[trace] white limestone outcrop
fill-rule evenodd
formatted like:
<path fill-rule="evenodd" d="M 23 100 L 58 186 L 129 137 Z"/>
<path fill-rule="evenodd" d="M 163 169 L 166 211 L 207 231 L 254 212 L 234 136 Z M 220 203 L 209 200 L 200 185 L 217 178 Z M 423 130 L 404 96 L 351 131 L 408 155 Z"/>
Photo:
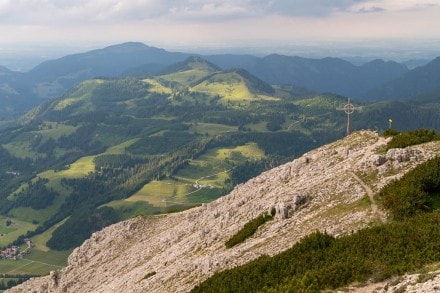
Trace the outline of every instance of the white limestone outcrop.
<path fill-rule="evenodd" d="M 355 133 L 344 139 L 314 150 L 293 161 L 263 173 L 257 177 L 235 187 L 231 193 L 210 203 L 178 213 L 147 217 L 139 217 L 115 224 L 95 233 L 70 255 L 67 267 L 46 277 L 32 279 L 8 291 L 9 292 L 188 292 L 196 285 L 218 271 L 246 263 L 264 254 L 273 255 L 285 250 L 309 233 L 320 230 L 337 236 L 364 228 L 377 221 L 383 212 L 362 204 L 362 199 L 368 196 L 365 186 L 375 191 L 420 163 L 440 153 L 440 143 L 430 143 L 403 149 L 391 150 L 384 154 L 379 154 L 388 140 L 369 130 Z M 270 212 L 274 207 L 277 213 L 275 219 L 260 227 L 256 234 L 244 242 L 229 249 L 225 248 L 225 242 L 247 222 L 263 213 Z M 359 183 L 362 178 L 364 185 Z"/>

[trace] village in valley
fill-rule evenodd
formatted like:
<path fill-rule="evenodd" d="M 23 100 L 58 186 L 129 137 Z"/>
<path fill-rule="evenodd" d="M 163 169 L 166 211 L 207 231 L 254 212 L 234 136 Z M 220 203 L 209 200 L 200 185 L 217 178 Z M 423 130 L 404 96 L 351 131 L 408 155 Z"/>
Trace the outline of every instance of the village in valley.
<path fill-rule="evenodd" d="M 29 238 L 24 238 L 24 243 L 28 246 L 22 251 L 21 252 L 19 246 L 15 245 L 13 245 L 4 249 L 0 251 L 0 260 L 5 259 L 11 259 L 15 260 L 22 259 L 25 255 L 29 254 L 31 250 L 34 245 L 31 239 Z"/>

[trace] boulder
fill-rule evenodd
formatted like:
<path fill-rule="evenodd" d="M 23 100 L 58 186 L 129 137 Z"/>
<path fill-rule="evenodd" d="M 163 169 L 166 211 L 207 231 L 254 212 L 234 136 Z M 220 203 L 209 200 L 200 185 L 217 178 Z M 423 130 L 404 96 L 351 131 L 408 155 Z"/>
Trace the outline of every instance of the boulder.
<path fill-rule="evenodd" d="M 410 159 L 410 152 L 406 149 L 398 148 L 394 148 L 387 151 L 386 158 L 388 160 L 396 161 L 400 163 L 403 162 L 409 161 Z"/>

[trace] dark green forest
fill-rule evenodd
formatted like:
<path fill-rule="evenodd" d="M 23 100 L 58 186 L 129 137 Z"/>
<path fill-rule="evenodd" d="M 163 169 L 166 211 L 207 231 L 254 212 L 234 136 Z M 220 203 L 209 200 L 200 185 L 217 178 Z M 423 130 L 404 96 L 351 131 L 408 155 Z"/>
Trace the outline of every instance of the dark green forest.
<path fill-rule="evenodd" d="M 15 208 L 26 207 L 39 211 L 53 210 L 46 218 L 35 222 L 39 227 L 22 235 L 31 236 L 41 233 L 68 217 L 71 217 L 54 232 L 49 246 L 58 249 L 72 248 L 94 231 L 122 217 L 108 210 L 103 216 L 100 206 L 115 200 L 127 198 L 137 192 L 148 182 L 173 178 L 179 171 L 188 167 L 190 162 L 217 148 L 232 148 L 254 143 L 264 152 L 264 157 L 231 164 L 231 169 L 222 189 L 217 190 L 216 197 L 228 193 L 234 186 L 278 165 L 293 159 L 312 149 L 343 137 L 345 133 L 346 115 L 335 108 L 346 102 L 346 98 L 332 94 L 316 95 L 292 86 L 272 86 L 243 70 L 216 72 L 217 68 L 188 83 L 169 76 L 144 77 L 102 78 L 85 81 L 74 86 L 62 96 L 44 103 L 15 122 L 0 129 L 0 213 L 8 216 Z M 433 97 L 417 100 L 379 103 L 362 105 L 363 110 L 352 115 L 352 130 L 366 129 L 385 130 L 389 118 L 393 118 L 393 127 L 401 131 L 419 128 L 440 129 L 438 114 L 440 107 Z M 52 183 L 39 178 L 39 174 L 48 171 L 58 172 L 69 169 L 70 164 L 85 156 L 94 156 L 94 171 L 81 178 L 64 178 L 59 182 L 64 194 L 53 188 Z M 221 79 L 227 93 L 235 82 L 239 82 L 249 90 L 248 96 L 225 96 L 207 91 L 196 91 L 190 87 L 218 79 L 218 73 L 222 74 Z M 77 242 L 72 239 L 58 246 L 54 243 L 61 240 L 63 234 L 76 225 L 81 227 Z M 79 215 L 85 212 L 103 217 L 102 225 L 93 226 L 93 221 L 84 221 Z M 105 153 L 110 147 L 133 141 L 117 154 Z M 194 68 L 188 63 L 181 68 Z M 431 135 L 428 130 L 422 137 Z M 270 97 L 260 97 L 259 93 Z"/>

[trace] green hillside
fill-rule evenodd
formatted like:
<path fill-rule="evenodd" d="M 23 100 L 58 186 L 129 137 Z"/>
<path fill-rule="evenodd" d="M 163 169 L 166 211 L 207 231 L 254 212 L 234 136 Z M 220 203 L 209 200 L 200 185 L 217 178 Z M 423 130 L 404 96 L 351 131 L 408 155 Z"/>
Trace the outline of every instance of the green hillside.
<path fill-rule="evenodd" d="M 94 232 L 111 223 L 137 215 L 150 215 L 184 209 L 213 200 L 229 192 L 235 185 L 255 176 L 261 172 L 294 158 L 311 149 L 342 137 L 345 133 L 346 115 L 335 108 L 346 103 L 346 98 L 334 95 L 302 96 L 303 90 L 292 87 L 273 87 L 242 70 L 221 71 L 200 58 L 191 58 L 168 71 L 157 76 L 139 78 L 93 79 L 77 84 L 61 97 L 49 101 L 28 113 L 15 123 L 5 123 L 0 130 L 0 221 L 12 220 L 15 224 L 9 227 L 0 222 L 0 247 L 5 247 L 14 242 L 22 246 L 24 235 L 40 245 L 33 251 L 55 256 L 53 265 L 58 265 L 60 255 L 68 255 L 57 251 L 68 251 L 80 244 Z M 392 117 L 399 129 L 427 127 L 440 130 L 440 122 L 433 113 L 439 103 L 430 99 L 428 108 L 424 103 L 406 102 L 363 105 L 363 110 L 352 115 L 352 129 L 374 128 L 381 130 L 388 128 L 388 118 Z M 415 115 L 414 119 L 405 119 L 408 113 Z"/>

